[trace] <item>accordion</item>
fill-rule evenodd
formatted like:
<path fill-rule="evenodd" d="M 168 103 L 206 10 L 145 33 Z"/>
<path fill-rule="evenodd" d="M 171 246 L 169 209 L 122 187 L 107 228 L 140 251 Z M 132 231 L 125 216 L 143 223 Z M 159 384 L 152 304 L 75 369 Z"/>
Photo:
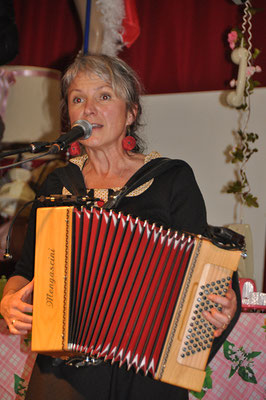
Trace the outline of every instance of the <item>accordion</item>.
<path fill-rule="evenodd" d="M 34 305 L 32 339 L 32 350 L 41 353 L 47 353 L 56 357 L 83 355 L 118 363 L 157 380 L 200 392 L 204 381 L 206 365 L 212 344 L 214 327 L 202 317 L 202 310 L 209 310 L 217 305 L 208 300 L 208 293 L 226 295 L 233 273 L 237 268 L 241 253 L 239 249 L 229 250 L 215 245 L 209 240 L 200 236 L 168 230 L 122 213 L 95 207 L 90 208 L 69 206 L 56 207 L 42 207 L 37 210 L 35 264 Z"/>

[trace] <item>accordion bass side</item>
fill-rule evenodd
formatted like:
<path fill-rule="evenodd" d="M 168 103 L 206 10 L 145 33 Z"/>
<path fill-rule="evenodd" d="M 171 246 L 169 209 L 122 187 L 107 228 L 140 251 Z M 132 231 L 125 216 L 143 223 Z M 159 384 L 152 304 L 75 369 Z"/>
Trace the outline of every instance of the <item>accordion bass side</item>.
<path fill-rule="evenodd" d="M 37 209 L 35 263 L 34 304 L 32 339 L 32 351 L 47 353 L 56 357 L 83 354 L 132 367 L 155 379 L 192 390 L 200 391 L 204 382 L 206 365 L 212 344 L 214 327 L 202 317 L 202 311 L 218 306 L 207 298 L 210 293 L 226 295 L 233 272 L 237 269 L 241 250 L 226 250 L 201 237 L 162 229 L 132 217 L 104 209 L 63 206 L 59 207 L 45 207 Z"/>

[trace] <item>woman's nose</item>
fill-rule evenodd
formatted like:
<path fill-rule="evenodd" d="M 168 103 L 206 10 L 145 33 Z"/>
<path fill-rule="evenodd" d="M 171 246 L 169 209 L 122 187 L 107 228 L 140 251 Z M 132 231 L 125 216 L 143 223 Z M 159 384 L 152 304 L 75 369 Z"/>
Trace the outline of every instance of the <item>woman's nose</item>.
<path fill-rule="evenodd" d="M 88 116 L 89 115 L 95 115 L 97 111 L 96 109 L 96 105 L 94 100 L 88 99 L 87 99 L 85 103 L 84 111 L 84 115 Z"/>

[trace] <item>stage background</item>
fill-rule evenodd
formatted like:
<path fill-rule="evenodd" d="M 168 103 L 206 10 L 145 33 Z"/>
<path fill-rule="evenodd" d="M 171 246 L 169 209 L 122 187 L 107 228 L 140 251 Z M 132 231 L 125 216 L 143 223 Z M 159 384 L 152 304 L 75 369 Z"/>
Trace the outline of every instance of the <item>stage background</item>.
<path fill-rule="evenodd" d="M 184 159 L 192 165 L 207 204 L 208 216 L 210 224 L 223 224 L 235 222 L 235 204 L 233 195 L 221 193 L 223 186 L 230 180 L 234 179 L 233 166 L 226 163 L 225 149 L 230 145 L 234 145 L 233 131 L 238 129 L 238 112 L 222 104 L 223 91 L 229 89 L 228 83 L 237 73 L 236 68 L 230 60 L 230 50 L 226 40 L 227 35 L 231 28 L 241 26 L 243 6 L 236 6 L 232 0 L 185 0 L 135 0 L 141 29 L 139 37 L 129 49 L 126 48 L 118 55 L 129 63 L 139 74 L 147 91 L 143 99 L 146 107 L 144 134 L 148 141 L 148 149 L 158 149 L 163 155 Z M 14 7 L 19 36 L 19 55 L 9 64 L 48 67 L 63 70 L 74 58 L 81 47 L 83 39 L 78 16 L 72 0 L 14 0 Z M 257 196 L 260 205 L 259 209 L 245 209 L 244 222 L 250 224 L 253 232 L 255 277 L 259 291 L 262 286 L 264 263 L 266 206 L 265 185 L 265 163 L 266 145 L 265 141 L 266 67 L 266 47 L 265 0 L 252 0 L 253 7 L 265 9 L 252 18 L 253 45 L 263 51 L 256 61 L 264 70 L 255 76 L 262 84 L 252 97 L 252 113 L 249 125 L 250 131 L 258 133 L 260 137 L 258 144 L 259 152 L 253 156 L 248 165 L 247 171 L 253 194 Z"/>

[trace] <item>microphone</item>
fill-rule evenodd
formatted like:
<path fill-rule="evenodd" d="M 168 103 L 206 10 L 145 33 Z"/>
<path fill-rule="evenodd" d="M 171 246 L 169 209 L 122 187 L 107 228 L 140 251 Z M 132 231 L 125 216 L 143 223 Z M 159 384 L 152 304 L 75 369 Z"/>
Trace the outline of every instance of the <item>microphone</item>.
<path fill-rule="evenodd" d="M 50 148 L 49 153 L 51 154 L 55 154 L 62 150 L 65 150 L 70 144 L 74 142 L 78 139 L 80 138 L 87 139 L 91 136 L 92 129 L 92 125 L 86 120 L 78 120 L 74 122 L 70 131 L 66 133 L 61 135 L 52 145 Z"/>

